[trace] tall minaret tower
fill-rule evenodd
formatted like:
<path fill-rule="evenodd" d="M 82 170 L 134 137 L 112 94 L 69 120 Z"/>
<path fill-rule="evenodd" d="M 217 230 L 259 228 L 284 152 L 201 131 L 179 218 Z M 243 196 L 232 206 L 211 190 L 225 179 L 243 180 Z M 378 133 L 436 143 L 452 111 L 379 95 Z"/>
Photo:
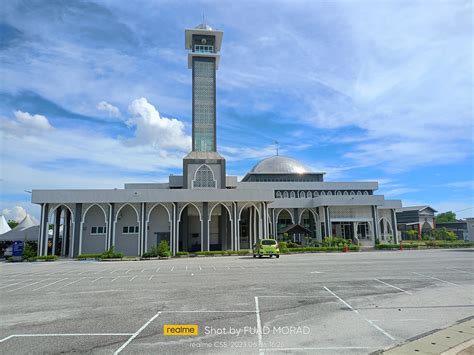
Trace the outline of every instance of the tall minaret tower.
<path fill-rule="evenodd" d="M 217 153 L 216 136 L 216 72 L 219 66 L 220 54 L 223 32 L 215 30 L 206 24 L 200 24 L 195 29 L 185 29 L 185 46 L 188 51 L 188 68 L 192 70 L 192 151 L 183 160 L 183 188 L 225 188 L 225 160 Z"/>

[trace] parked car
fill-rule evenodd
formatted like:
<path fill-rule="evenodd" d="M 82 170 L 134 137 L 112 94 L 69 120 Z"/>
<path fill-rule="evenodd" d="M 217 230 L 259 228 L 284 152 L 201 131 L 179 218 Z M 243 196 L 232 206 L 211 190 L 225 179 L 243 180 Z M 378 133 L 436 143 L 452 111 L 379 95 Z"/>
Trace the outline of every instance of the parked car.
<path fill-rule="evenodd" d="M 279 258 L 280 254 L 280 252 L 278 244 L 276 240 L 272 239 L 263 239 L 259 241 L 253 246 L 253 257 L 255 258 L 258 256 L 260 258 L 265 255 L 269 256 L 270 258 L 274 256 L 274 254 L 276 258 Z"/>

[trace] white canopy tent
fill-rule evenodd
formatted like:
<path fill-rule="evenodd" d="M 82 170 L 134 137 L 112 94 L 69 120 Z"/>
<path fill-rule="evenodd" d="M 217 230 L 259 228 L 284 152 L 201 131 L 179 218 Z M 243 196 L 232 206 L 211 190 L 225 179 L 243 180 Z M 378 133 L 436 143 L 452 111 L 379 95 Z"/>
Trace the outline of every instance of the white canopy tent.
<path fill-rule="evenodd" d="M 5 233 L 10 231 L 11 229 L 6 220 L 4 216 L 2 214 L 0 217 L 0 235 L 4 234 Z"/>
<path fill-rule="evenodd" d="M 0 235 L 0 241 L 14 241 L 18 240 L 27 241 L 38 241 L 39 236 L 40 228 L 38 224 L 34 222 L 31 216 L 27 215 L 20 223 L 20 224 L 13 229 L 5 233 Z"/>

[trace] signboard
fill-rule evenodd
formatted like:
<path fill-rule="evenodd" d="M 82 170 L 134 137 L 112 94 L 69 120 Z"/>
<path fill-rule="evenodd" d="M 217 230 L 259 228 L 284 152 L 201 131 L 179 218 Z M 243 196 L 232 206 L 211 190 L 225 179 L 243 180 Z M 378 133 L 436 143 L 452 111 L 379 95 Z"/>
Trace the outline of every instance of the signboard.
<path fill-rule="evenodd" d="M 14 241 L 12 247 L 12 257 L 14 261 L 21 261 L 24 247 L 24 242 L 22 241 Z"/>

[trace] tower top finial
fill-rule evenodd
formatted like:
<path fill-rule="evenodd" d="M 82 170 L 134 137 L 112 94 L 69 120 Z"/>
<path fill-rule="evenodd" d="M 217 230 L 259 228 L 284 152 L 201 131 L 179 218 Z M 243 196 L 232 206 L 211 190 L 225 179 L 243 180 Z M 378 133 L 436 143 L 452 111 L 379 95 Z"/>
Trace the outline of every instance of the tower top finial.
<path fill-rule="evenodd" d="M 279 156 L 279 142 L 275 140 L 274 143 L 276 146 L 276 156 Z"/>

